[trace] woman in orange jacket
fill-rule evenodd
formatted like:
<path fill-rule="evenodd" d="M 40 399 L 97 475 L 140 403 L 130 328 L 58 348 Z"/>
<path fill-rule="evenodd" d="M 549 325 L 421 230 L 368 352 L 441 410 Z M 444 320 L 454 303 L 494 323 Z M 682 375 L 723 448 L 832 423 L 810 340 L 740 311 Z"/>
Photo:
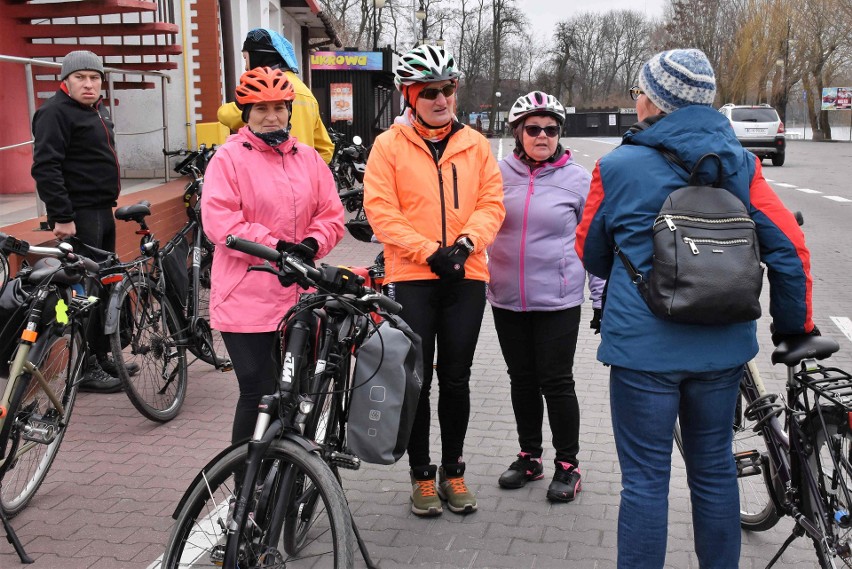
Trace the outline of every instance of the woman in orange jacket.
<path fill-rule="evenodd" d="M 463 449 L 470 411 L 470 371 L 484 310 L 486 282 L 489 278 L 484 249 L 492 242 L 504 218 L 501 172 L 487 140 L 477 131 L 454 120 L 455 96 L 459 74 L 452 56 L 438 46 L 422 45 L 403 55 L 395 71 L 395 83 L 405 98 L 406 109 L 391 128 L 376 139 L 367 164 L 364 185 L 364 207 L 377 239 L 384 244 L 387 293 L 403 305 L 402 317 L 423 340 L 423 385 L 408 447 L 412 486 L 412 512 L 427 517 L 442 513 L 442 497 L 451 511 L 464 514 L 477 510 L 475 494 L 465 485 Z M 432 464 L 429 450 L 430 430 L 430 391 L 436 342 L 437 346 L 438 410 L 442 444 L 440 468 Z"/>

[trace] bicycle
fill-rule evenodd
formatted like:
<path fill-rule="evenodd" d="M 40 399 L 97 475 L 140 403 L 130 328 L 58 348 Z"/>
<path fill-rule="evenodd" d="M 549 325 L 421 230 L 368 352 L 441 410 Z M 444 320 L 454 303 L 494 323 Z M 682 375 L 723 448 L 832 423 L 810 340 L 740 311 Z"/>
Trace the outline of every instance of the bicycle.
<path fill-rule="evenodd" d="M 361 136 L 353 136 L 351 144 L 344 144 L 345 134 L 328 128 L 330 138 L 335 146 L 329 166 L 333 174 L 339 193 L 363 187 L 363 179 L 365 171 L 368 151 L 362 144 Z"/>
<path fill-rule="evenodd" d="M 161 249 L 144 219 L 150 214 L 150 204 L 144 201 L 136 204 L 119 208 L 115 212 L 115 218 L 126 222 L 135 221 L 139 226 L 141 256 L 128 263 L 121 263 L 107 270 L 113 276 L 101 274 L 101 283 L 116 281 L 110 293 L 103 332 L 110 338 L 111 351 L 126 393 L 134 407 L 146 418 L 159 422 L 169 421 L 177 415 L 185 398 L 187 386 L 187 348 L 209 340 L 199 335 L 186 319 L 183 311 L 175 308 L 185 296 L 176 284 L 186 277 L 185 266 L 186 252 L 175 248 L 181 243 L 187 243 L 181 232 Z M 138 364 L 139 372 L 131 376 L 126 368 L 129 363 Z"/>
<path fill-rule="evenodd" d="M 216 149 L 215 145 L 209 148 L 202 144 L 197 151 L 179 150 L 170 152 L 163 150 L 164 155 L 186 157 L 173 168 L 177 172 L 191 178 L 184 190 L 183 201 L 188 220 L 178 235 L 186 238 L 189 244 L 189 250 L 187 254 L 187 286 L 185 300 L 172 303 L 180 305 L 185 319 L 193 333 L 193 341 L 189 347 L 191 354 L 221 371 L 230 371 L 232 367 L 220 332 L 210 328 L 209 302 L 213 254 L 215 247 L 203 232 L 201 209 L 201 196 L 204 172 Z"/>
<path fill-rule="evenodd" d="M 786 398 L 767 392 L 754 360 L 746 364 L 740 386 L 740 397 L 735 410 L 733 450 L 740 490 L 741 526 L 746 531 L 764 531 L 774 527 L 781 517 L 789 515 L 795 522 L 792 533 L 769 563 L 767 569 L 775 563 L 794 539 L 807 535 L 812 541 L 821 568 L 836 568 L 835 559 L 839 558 L 847 566 L 852 566 L 852 515 L 852 376 L 841 369 L 816 364 L 840 349 L 837 342 L 827 337 L 805 336 L 781 342 L 772 354 L 772 363 L 787 365 Z M 676 426 L 675 439 L 679 449 L 683 452 L 680 430 Z"/>
<path fill-rule="evenodd" d="M 316 287 L 317 293 L 306 294 L 285 318 L 286 330 L 282 374 L 275 393 L 262 399 L 255 431 L 250 441 L 234 444 L 215 458 L 196 476 L 172 516 L 176 521 L 164 555 L 163 567 L 170 569 L 187 566 L 261 567 L 352 567 L 356 539 L 368 565 L 373 566 L 355 527 L 336 469 L 360 467 L 360 459 L 345 450 L 345 431 L 348 393 L 357 386 L 350 386 L 353 351 L 372 326 L 371 313 L 395 314 L 402 308 L 395 301 L 362 285 L 361 279 L 346 269 L 322 265 L 318 270 L 289 254 L 283 254 L 259 244 L 229 236 L 226 246 L 276 264 L 278 271 L 268 264 L 253 268 L 279 274 L 283 271 L 300 275 L 299 285 Z"/>
<path fill-rule="evenodd" d="M 58 247 L 38 247 L 0 233 L 0 248 L 3 252 L 24 256 L 28 254 L 44 257 L 31 266 L 25 266 L 7 286 L 3 298 L 15 301 L 12 313 L 1 328 L 19 337 L 9 345 L 0 346 L 0 378 L 5 384 L 0 402 L 0 517 L 8 539 L 23 563 L 32 563 L 8 520 L 24 509 L 42 484 L 56 456 L 68 426 L 78 390 L 82 366 L 87 354 L 83 333 L 83 321 L 99 299 L 75 294 L 74 290 L 88 276 L 96 275 L 99 267 L 94 261 L 75 254 L 70 244 L 60 243 Z"/>

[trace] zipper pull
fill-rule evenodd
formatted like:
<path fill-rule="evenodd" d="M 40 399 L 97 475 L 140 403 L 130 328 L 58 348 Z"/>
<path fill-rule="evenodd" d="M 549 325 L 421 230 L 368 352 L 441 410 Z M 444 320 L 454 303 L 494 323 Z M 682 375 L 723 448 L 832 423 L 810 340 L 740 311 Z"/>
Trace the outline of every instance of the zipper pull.
<path fill-rule="evenodd" d="M 664 215 L 664 220 L 670 231 L 672 232 L 676 231 L 677 228 L 672 219 L 672 215 Z"/>
<path fill-rule="evenodd" d="M 687 244 L 691 248 L 691 252 L 695 255 L 699 255 L 699 250 L 692 238 L 687 237 L 683 237 L 683 242 Z"/>

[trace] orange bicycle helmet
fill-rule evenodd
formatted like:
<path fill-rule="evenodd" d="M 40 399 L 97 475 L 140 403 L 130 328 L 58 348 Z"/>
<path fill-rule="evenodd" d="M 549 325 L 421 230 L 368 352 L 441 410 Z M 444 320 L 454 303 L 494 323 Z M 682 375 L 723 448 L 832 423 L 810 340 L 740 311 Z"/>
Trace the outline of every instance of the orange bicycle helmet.
<path fill-rule="evenodd" d="M 251 104 L 260 102 L 291 101 L 295 99 L 295 90 L 282 70 L 265 67 L 259 67 L 244 73 L 240 79 L 240 84 L 236 89 L 237 102 L 241 105 Z"/>

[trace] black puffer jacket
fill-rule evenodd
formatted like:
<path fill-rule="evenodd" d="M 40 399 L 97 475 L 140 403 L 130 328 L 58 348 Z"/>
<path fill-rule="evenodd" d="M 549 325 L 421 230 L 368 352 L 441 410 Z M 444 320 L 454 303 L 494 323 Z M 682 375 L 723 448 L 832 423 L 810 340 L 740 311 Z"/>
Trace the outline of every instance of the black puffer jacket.
<path fill-rule="evenodd" d="M 49 223 L 74 221 L 74 212 L 81 209 L 97 209 L 114 207 L 120 190 L 120 171 L 115 146 L 114 127 L 101 98 L 94 106 L 80 104 L 61 89 L 36 112 L 33 119 L 34 157 L 32 172 L 40 199 L 45 202 Z"/>

